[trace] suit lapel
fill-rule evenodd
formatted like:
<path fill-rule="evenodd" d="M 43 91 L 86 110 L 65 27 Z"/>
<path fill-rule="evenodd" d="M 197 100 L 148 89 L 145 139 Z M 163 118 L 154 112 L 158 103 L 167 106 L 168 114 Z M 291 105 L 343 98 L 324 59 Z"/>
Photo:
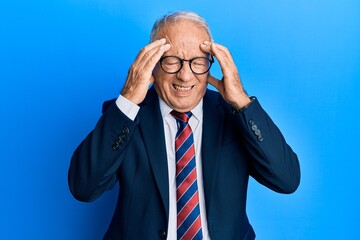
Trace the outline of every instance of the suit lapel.
<path fill-rule="evenodd" d="M 149 158 L 151 168 L 153 172 L 165 209 L 167 220 L 169 212 L 169 193 L 168 168 L 165 142 L 163 121 L 160 110 L 157 94 L 153 86 L 149 91 L 147 96 L 141 106 L 138 116 L 140 120 L 140 129 Z M 204 97 L 203 108 L 203 123 L 202 144 L 202 148 L 201 152 L 202 156 L 203 174 L 204 189 L 206 202 L 207 212 L 212 200 L 212 194 L 215 182 L 219 157 L 218 158 L 223 130 L 224 112 L 219 105 L 219 97 L 208 90 Z"/>
<path fill-rule="evenodd" d="M 217 173 L 219 158 L 219 150 L 221 142 L 223 131 L 224 112 L 219 105 L 219 95 L 213 93 L 208 90 L 204 97 L 203 108 L 203 122 L 202 145 L 202 156 L 203 176 L 204 188 L 207 212 L 209 212 L 209 207 L 212 201 L 212 194 L 214 186 Z"/>
<path fill-rule="evenodd" d="M 140 126 L 141 133 L 143 137 L 146 149 L 149 159 L 151 168 L 153 172 L 164 206 L 166 214 L 168 220 L 169 204 L 169 193 L 168 170 L 165 141 L 164 132 L 163 121 L 160 110 L 158 100 L 157 94 L 153 86 L 148 92 L 147 96 L 142 105 L 139 112 Z"/>

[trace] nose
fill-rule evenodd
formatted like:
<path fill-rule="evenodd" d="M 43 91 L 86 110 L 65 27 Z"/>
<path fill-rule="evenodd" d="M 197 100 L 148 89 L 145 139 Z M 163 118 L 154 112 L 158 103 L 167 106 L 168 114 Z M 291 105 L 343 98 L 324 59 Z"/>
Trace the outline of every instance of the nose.
<path fill-rule="evenodd" d="M 184 62 L 182 67 L 180 71 L 177 74 L 177 78 L 183 81 L 190 81 L 193 77 L 194 75 L 190 67 L 190 66 L 189 62 Z"/>

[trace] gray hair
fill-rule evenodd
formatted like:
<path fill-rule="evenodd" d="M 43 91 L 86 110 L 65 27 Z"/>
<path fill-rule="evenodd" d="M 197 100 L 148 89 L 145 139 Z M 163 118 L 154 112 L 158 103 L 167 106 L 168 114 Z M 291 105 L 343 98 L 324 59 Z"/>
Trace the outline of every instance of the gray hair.
<path fill-rule="evenodd" d="M 177 11 L 165 15 L 159 18 L 154 24 L 151 31 L 150 38 L 150 42 L 157 40 L 159 30 L 163 27 L 168 23 L 176 23 L 177 21 L 188 20 L 194 23 L 205 30 L 209 36 L 211 41 L 213 41 L 211 33 L 208 25 L 204 19 L 199 15 L 196 13 L 188 11 Z"/>

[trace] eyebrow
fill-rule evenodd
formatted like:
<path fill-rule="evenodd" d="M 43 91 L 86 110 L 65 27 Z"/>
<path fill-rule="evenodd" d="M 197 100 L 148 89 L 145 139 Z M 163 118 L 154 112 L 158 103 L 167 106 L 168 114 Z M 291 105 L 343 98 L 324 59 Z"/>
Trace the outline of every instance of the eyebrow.
<path fill-rule="evenodd" d="M 181 58 L 179 59 L 190 60 L 195 58 L 202 57 L 209 58 L 210 56 L 209 52 L 208 54 L 207 52 L 206 56 L 202 56 L 196 55 L 194 57 L 186 59 L 181 57 L 177 55 L 169 54 L 170 55 L 165 54 L 161 57 L 167 57 L 171 56 Z"/>

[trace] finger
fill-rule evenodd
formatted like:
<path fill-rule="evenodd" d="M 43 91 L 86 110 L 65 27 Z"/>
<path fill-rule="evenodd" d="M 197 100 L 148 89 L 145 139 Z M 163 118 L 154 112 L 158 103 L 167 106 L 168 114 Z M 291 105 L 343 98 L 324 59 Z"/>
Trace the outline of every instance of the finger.
<path fill-rule="evenodd" d="M 221 69 L 222 73 L 225 75 L 230 74 L 235 71 L 237 72 L 237 69 L 235 65 L 231 55 L 228 49 L 225 47 L 219 44 L 211 42 L 206 41 L 201 44 L 201 48 L 202 50 L 211 54 L 216 58 L 218 59 Z"/>
<path fill-rule="evenodd" d="M 205 53 L 212 55 L 212 56 L 216 57 L 214 52 L 211 46 L 212 44 L 212 43 L 208 41 L 204 41 L 201 45 L 200 43 L 200 50 L 204 52 Z"/>
<path fill-rule="evenodd" d="M 166 43 L 166 39 L 164 38 L 157 40 L 149 44 L 148 45 L 141 49 L 136 58 L 134 62 L 134 64 L 137 64 L 143 61 L 144 56 L 151 55 L 151 53 L 155 51 Z"/>
<path fill-rule="evenodd" d="M 154 54 L 150 56 L 146 59 L 144 59 L 144 71 L 150 71 L 152 72 L 155 67 L 155 66 L 160 59 L 163 54 L 171 48 L 171 46 L 170 44 L 166 44 L 162 46 L 154 53 Z"/>
<path fill-rule="evenodd" d="M 230 52 L 226 47 L 217 43 L 212 42 L 214 43 L 211 44 L 211 48 L 212 47 L 218 50 L 226 56 L 230 58 L 231 60 L 232 58 Z"/>
<path fill-rule="evenodd" d="M 227 48 L 219 44 L 213 42 L 205 41 L 201 44 L 200 43 L 200 47 L 202 51 L 209 53 L 213 55 L 220 54 L 228 55 L 231 56 L 229 50 L 228 52 Z"/>
<path fill-rule="evenodd" d="M 156 64 L 160 59 L 164 52 L 169 50 L 171 46 L 169 45 L 171 44 L 166 44 L 157 47 L 151 48 L 153 49 L 148 50 L 148 52 L 143 55 L 141 59 L 137 59 L 132 65 L 130 69 L 130 70 L 134 75 L 135 76 L 139 76 L 142 80 L 142 78 L 149 79 L 150 76 Z"/>
<path fill-rule="evenodd" d="M 236 70 L 236 67 L 234 63 L 231 55 L 227 48 L 224 47 L 220 45 L 213 43 L 211 45 L 211 50 L 216 58 L 217 58 L 221 67 L 223 74 L 226 74 L 227 70 L 230 72 L 234 71 L 235 68 Z"/>
<path fill-rule="evenodd" d="M 214 55 L 212 51 L 211 50 L 211 43 L 208 41 L 204 41 L 204 42 L 200 44 L 200 48 L 203 52 L 208 53 L 212 55 Z"/>

